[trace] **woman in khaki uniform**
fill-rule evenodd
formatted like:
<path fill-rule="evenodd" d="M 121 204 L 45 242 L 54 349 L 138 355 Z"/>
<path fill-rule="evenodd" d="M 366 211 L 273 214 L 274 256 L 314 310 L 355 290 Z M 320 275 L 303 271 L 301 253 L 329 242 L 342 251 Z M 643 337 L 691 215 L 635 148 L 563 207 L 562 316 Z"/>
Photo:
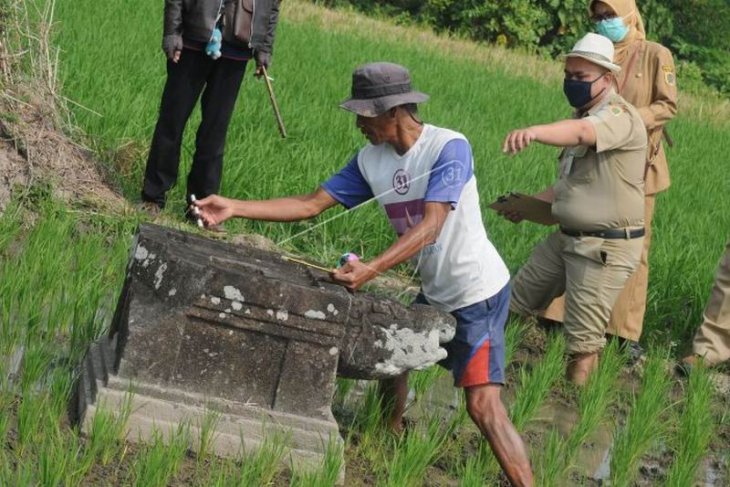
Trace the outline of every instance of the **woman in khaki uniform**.
<path fill-rule="evenodd" d="M 617 79 L 617 91 L 623 98 L 636 107 L 646 127 L 649 139 L 647 155 L 645 181 L 645 225 L 646 231 L 640 265 L 626 284 L 614 306 L 606 333 L 637 343 L 642 332 L 646 303 L 648 279 L 648 254 L 651 237 L 651 224 L 654 211 L 656 194 L 667 189 L 670 184 L 667 162 L 662 141 L 665 124 L 675 116 L 677 109 L 677 94 L 674 62 L 671 52 L 662 45 L 646 40 L 643 22 L 634 0 L 594 0 L 589 3 L 589 11 L 598 33 L 614 41 L 615 53 L 614 61 L 623 68 Z M 552 303 L 543 315 L 547 319 L 562 322 L 564 313 L 564 300 L 562 296 Z"/>

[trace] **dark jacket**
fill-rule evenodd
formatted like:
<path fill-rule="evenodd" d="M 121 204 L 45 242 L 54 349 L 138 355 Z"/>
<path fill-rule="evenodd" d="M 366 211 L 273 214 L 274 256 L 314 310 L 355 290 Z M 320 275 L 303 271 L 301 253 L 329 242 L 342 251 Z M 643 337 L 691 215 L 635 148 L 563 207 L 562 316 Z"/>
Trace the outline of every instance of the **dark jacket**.
<path fill-rule="evenodd" d="M 163 36 L 176 35 L 195 41 L 207 42 L 211 37 L 218 14 L 221 9 L 221 0 L 165 0 Z M 248 47 L 256 51 L 272 53 L 276 25 L 278 20 L 280 0 L 253 0 L 253 17 L 251 38 L 247 46 L 237 39 L 224 37 L 225 41 L 235 46 Z M 234 8 L 226 8 L 223 23 L 233 22 L 232 13 Z M 224 4 L 236 2 L 240 0 L 223 0 Z"/>

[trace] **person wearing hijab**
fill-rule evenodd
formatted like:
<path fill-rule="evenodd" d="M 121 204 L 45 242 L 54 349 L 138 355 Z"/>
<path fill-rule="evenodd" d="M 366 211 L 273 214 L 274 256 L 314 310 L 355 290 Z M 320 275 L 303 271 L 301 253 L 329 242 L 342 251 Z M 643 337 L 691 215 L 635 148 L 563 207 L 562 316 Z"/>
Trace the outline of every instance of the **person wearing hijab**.
<path fill-rule="evenodd" d="M 614 336 L 627 345 L 634 360 L 638 359 L 642 352 L 638 344 L 643 328 L 648 282 L 648 253 L 652 235 L 651 224 L 655 208 L 655 196 L 669 187 L 670 183 L 669 173 L 662 138 L 670 139 L 664 132 L 665 124 L 675 116 L 677 109 L 677 93 L 674 61 L 671 53 L 666 47 L 646 39 L 644 25 L 635 0 L 590 0 L 589 13 L 597 33 L 609 38 L 614 44 L 614 62 L 622 68 L 617 80 L 617 93 L 637 109 L 646 127 L 649 139 L 645 167 L 645 228 L 644 245 L 639 266 L 628 281 L 615 303 L 607 330 L 608 335 Z M 555 299 L 543 314 L 543 318 L 562 323 L 564 312 L 564 298 Z"/>

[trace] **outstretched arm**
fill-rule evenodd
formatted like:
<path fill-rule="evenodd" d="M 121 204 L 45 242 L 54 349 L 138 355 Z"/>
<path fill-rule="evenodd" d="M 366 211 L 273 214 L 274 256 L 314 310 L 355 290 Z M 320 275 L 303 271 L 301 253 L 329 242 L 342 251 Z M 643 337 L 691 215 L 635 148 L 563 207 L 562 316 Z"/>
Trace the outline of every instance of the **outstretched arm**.
<path fill-rule="evenodd" d="M 236 217 L 259 220 L 283 222 L 296 221 L 311 218 L 318 215 L 327 209 L 337 204 L 336 200 L 320 187 L 315 191 L 305 195 L 292 196 L 265 200 L 236 200 L 214 195 L 209 196 L 194 203 L 200 210 L 201 217 L 206 225 L 216 225 L 232 217 Z"/>
<path fill-rule="evenodd" d="M 507 135 L 503 144 L 503 152 L 515 154 L 526 148 L 531 142 L 536 141 L 548 145 L 563 147 L 582 145 L 592 146 L 596 144 L 596 132 L 593 124 L 586 119 L 569 119 L 543 125 L 537 125 L 525 128 L 514 130 Z"/>
<path fill-rule="evenodd" d="M 349 262 L 339 269 L 332 273 L 332 278 L 349 288 L 355 290 L 371 279 L 400 263 L 405 261 L 413 256 L 426 246 L 435 242 L 451 209 L 451 203 L 427 202 L 425 206 L 425 213 L 422 221 L 404 234 L 392 245 L 380 255 L 368 262 L 355 261 Z"/>

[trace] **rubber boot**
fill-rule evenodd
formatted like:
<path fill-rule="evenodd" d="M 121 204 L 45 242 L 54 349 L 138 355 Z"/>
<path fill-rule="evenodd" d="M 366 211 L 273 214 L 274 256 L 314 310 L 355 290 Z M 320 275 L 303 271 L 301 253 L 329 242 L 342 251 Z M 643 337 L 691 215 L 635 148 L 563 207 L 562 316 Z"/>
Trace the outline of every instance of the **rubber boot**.
<path fill-rule="evenodd" d="M 598 367 L 599 352 L 592 352 L 594 353 L 575 354 L 570 357 L 566 373 L 566 379 L 578 386 L 584 386 L 592 372 Z"/>

